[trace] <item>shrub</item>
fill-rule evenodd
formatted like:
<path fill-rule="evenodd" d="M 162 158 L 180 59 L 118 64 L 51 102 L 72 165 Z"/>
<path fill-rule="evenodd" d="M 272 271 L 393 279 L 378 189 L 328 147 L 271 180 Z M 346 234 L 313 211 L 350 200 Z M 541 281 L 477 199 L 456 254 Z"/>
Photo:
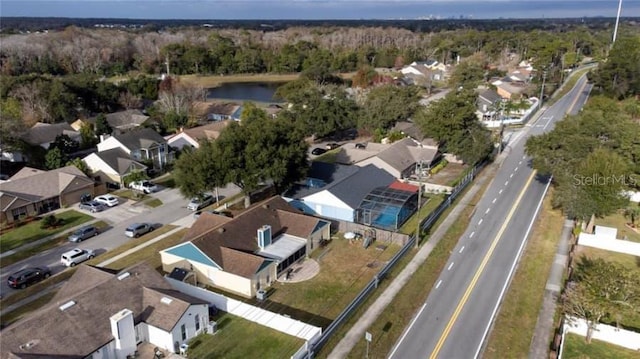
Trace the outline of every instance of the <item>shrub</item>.
<path fill-rule="evenodd" d="M 41 229 L 47 229 L 58 226 L 61 224 L 62 220 L 55 217 L 56 216 L 52 214 L 46 216 L 42 219 L 41 226 L 40 224 Z"/>
<path fill-rule="evenodd" d="M 441 161 L 434 167 L 430 170 L 430 174 L 433 175 L 434 175 L 441 171 L 448 163 L 449 162 L 443 159 L 442 161 Z"/>

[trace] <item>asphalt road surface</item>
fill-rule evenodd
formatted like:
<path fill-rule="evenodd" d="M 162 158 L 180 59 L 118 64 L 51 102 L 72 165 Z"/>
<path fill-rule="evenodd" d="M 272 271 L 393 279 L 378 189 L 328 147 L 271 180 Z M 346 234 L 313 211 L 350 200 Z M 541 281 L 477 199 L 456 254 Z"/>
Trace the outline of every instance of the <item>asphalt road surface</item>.
<path fill-rule="evenodd" d="M 52 271 L 52 275 L 68 269 L 60 263 L 60 258 L 62 254 L 74 248 L 91 249 L 95 250 L 97 256 L 122 245 L 131 240 L 124 235 L 126 227 L 133 223 L 142 222 L 152 223 L 157 228 L 188 216 L 192 216 L 193 212 L 185 208 L 188 202 L 176 189 L 164 189 L 150 195 L 161 200 L 164 204 L 154 209 L 145 207 L 133 206 L 131 201 L 125 201 L 119 205 L 91 215 L 108 223 L 109 227 L 99 235 L 78 243 L 66 243 L 53 248 L 16 263 L 3 268 L 0 273 L 0 294 L 3 299 L 20 290 L 8 287 L 7 280 L 9 275 L 21 269 L 29 267 L 48 266 Z M 239 193 L 240 189 L 232 184 L 224 188 L 219 189 L 219 197 L 224 198 Z M 76 206 L 74 210 L 80 210 Z"/>
<path fill-rule="evenodd" d="M 491 325 L 524 246 L 549 184 L 549 178 L 541 177 L 534 172 L 524 151 L 524 145 L 527 137 L 551 130 L 555 122 L 562 119 L 567 112 L 576 113 L 586 102 L 590 89 L 584 75 L 569 93 L 543 112 L 535 123 L 525 127 L 520 134 L 513 136 L 505 151 L 507 155 L 485 194 L 477 206 L 466 231 L 459 241 L 426 301 L 394 347 L 389 357 L 394 359 L 435 358 L 458 359 L 475 358 L 480 356 Z"/>

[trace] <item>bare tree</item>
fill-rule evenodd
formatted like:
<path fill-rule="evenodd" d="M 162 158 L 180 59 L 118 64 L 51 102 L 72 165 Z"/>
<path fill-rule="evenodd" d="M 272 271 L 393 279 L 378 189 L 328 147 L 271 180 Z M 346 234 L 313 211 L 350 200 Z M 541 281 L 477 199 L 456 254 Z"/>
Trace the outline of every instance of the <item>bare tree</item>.
<path fill-rule="evenodd" d="M 203 87 L 184 84 L 170 77 L 161 82 L 158 103 L 159 108 L 163 113 L 168 113 L 172 112 L 176 114 L 189 116 L 193 115 L 194 106 L 197 101 L 202 101 L 206 99 L 206 91 Z"/>
<path fill-rule="evenodd" d="M 12 90 L 10 95 L 20 101 L 22 106 L 22 114 L 25 125 L 29 126 L 29 127 L 39 121 L 49 122 L 53 119 L 50 114 L 48 105 L 37 82 L 33 82 L 17 86 L 14 90 Z"/>
<path fill-rule="evenodd" d="M 127 91 L 120 94 L 118 101 L 124 108 L 129 109 L 140 109 L 142 106 L 142 100 L 140 96 L 134 95 L 132 94 L 128 91 Z"/>

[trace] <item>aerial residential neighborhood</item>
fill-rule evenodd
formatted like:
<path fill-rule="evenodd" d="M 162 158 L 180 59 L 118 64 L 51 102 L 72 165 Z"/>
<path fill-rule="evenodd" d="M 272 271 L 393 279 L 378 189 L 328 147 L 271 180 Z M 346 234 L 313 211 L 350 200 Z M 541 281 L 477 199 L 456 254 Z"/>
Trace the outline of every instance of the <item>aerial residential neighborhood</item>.
<path fill-rule="evenodd" d="M 623 5 L 616 11 L 591 17 L 549 8 L 548 14 L 520 15 L 480 2 L 427 5 L 454 13 L 445 18 L 423 14 L 417 4 L 378 2 L 357 12 L 380 11 L 369 20 L 339 20 L 337 2 L 299 2 L 295 15 L 278 3 L 262 15 L 262 2 L 250 2 L 252 10 L 208 2 L 187 2 L 179 10 L 172 1 L 156 9 L 151 2 L 138 4 L 147 16 L 126 18 L 107 5 L 82 3 L 84 13 L 74 13 L 75 0 L 55 8 L 11 1 L 2 4 L 0 47 L 0 342 L 1 358 L 409 358 L 602 358 L 635 358 L 640 348 L 640 261 L 640 36 L 637 4 Z M 519 14 L 534 14 L 524 4 L 511 4 Z M 479 11 L 486 20 L 458 14 Z M 210 11 L 223 18 L 204 21 Z"/>

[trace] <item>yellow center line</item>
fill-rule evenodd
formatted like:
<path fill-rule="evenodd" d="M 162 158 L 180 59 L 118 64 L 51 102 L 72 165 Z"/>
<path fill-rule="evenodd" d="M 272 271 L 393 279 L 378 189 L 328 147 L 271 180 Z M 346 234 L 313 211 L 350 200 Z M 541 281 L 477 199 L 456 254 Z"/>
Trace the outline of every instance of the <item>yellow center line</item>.
<path fill-rule="evenodd" d="M 451 330 L 468 299 L 494 250 L 505 231 L 508 224 L 514 214 L 516 209 L 523 197 L 527 189 L 531 183 L 537 172 L 534 169 L 514 204 L 511 208 L 504 222 L 492 243 L 488 251 L 471 281 L 464 294 L 457 306 L 435 347 L 429 358 L 431 359 L 435 359 L 439 353 Z"/>

